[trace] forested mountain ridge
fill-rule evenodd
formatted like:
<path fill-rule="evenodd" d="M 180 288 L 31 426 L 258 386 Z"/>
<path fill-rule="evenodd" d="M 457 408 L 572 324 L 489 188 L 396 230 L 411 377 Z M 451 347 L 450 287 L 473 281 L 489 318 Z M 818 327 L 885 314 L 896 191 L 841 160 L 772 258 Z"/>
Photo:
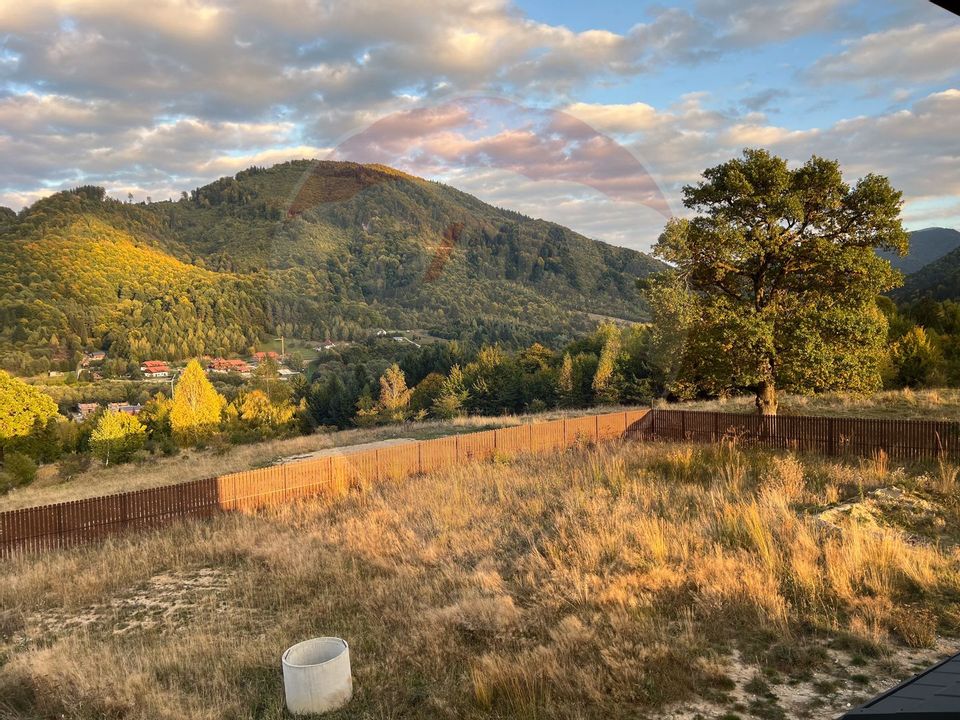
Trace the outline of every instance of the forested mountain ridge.
<path fill-rule="evenodd" d="M 907 275 L 917 272 L 929 264 L 933 263 L 960 247 L 960 232 L 954 229 L 939 227 L 931 227 L 909 232 L 910 244 L 908 253 L 902 257 L 895 252 L 885 251 L 878 251 L 879 255 L 890 261 L 895 268 Z"/>
<path fill-rule="evenodd" d="M 958 248 L 906 277 L 903 287 L 894 292 L 894 296 L 899 299 L 911 301 L 926 297 L 930 297 L 936 300 L 953 300 L 960 299 L 960 248 Z"/>
<path fill-rule="evenodd" d="M 659 268 L 659 263 L 640 253 L 590 240 L 562 226 L 496 208 L 458 190 L 380 166 L 298 160 L 267 169 L 253 168 L 184 194 L 180 200 L 134 205 L 108 199 L 100 188 L 86 187 L 44 198 L 20 213 L 0 212 L 0 361 L 8 370 L 26 374 L 70 366 L 83 350 L 106 349 L 111 357 L 133 363 L 149 358 L 178 359 L 197 355 L 242 353 L 273 333 L 310 338 L 358 339 L 377 327 L 422 328 L 442 337 L 512 344 L 563 341 L 588 328 L 587 311 L 637 320 L 643 316 L 634 280 Z"/>

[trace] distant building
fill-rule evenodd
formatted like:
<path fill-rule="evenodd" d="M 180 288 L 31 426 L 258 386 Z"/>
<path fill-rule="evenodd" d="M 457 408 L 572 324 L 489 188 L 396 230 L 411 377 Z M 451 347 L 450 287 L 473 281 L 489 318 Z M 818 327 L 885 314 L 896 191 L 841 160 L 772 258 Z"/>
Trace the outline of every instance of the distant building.
<path fill-rule="evenodd" d="M 106 358 L 106 353 L 103 351 L 94 351 L 90 352 L 86 352 L 80 363 L 85 366 L 92 364 L 102 363 Z"/>
<path fill-rule="evenodd" d="M 337 347 L 337 343 L 330 340 L 325 340 L 325 341 L 313 349 L 319 352 L 322 351 L 327 351 L 333 349 Z"/>
<path fill-rule="evenodd" d="M 123 413 L 134 416 L 138 415 L 142 408 L 142 405 L 138 404 L 116 403 L 108 403 L 108 409 L 117 412 Z"/>
<path fill-rule="evenodd" d="M 388 335 L 388 331 L 384 329 L 379 329 L 376 333 L 376 337 L 380 337 Z"/>
<path fill-rule="evenodd" d="M 273 360 L 279 362 L 280 357 L 279 354 L 273 351 L 260 351 L 253 354 L 253 362 L 257 364 L 261 363 L 267 359 Z"/>
<path fill-rule="evenodd" d="M 288 378 L 297 375 L 301 373 L 290 369 L 285 367 L 281 367 L 278 371 L 278 375 L 282 378 Z"/>
<path fill-rule="evenodd" d="M 156 361 L 150 360 L 141 364 L 140 368 L 146 378 L 165 378 L 170 376 L 170 368 L 166 362 L 162 361 Z"/>
<path fill-rule="evenodd" d="M 99 403 L 78 403 L 78 413 L 81 420 L 83 420 L 98 411 L 100 407 Z"/>
<path fill-rule="evenodd" d="M 207 364 L 207 368 L 211 373 L 224 374 L 234 372 L 242 374 L 249 374 L 251 370 L 250 364 L 241 359 L 236 359 L 214 358 Z"/>

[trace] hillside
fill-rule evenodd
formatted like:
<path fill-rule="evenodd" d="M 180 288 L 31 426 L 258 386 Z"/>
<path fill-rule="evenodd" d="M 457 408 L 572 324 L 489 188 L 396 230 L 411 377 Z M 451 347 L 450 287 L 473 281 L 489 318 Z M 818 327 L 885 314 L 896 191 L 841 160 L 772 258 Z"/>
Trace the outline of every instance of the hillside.
<path fill-rule="evenodd" d="M 960 298 L 960 247 L 947 254 L 938 260 L 927 265 L 918 271 L 907 276 L 903 287 L 896 291 L 895 295 L 898 299 L 915 300 L 925 296 L 931 297 L 937 300 L 954 299 Z"/>
<path fill-rule="evenodd" d="M 953 229 L 937 227 L 931 227 L 909 233 L 910 247 L 908 254 L 903 257 L 888 251 L 879 251 L 879 255 L 889 260 L 894 267 L 907 275 L 917 272 L 929 264 L 938 260 L 954 250 L 960 247 L 960 232 Z"/>
<path fill-rule="evenodd" d="M 180 201 L 131 206 L 105 197 L 102 189 L 87 187 L 45 198 L 18 214 L 0 213 L 0 280 L 7 289 L 0 298 L 0 354 L 5 368 L 25 374 L 72 364 L 82 349 L 107 349 L 112 357 L 133 361 L 241 352 L 274 333 L 311 339 L 358 339 L 374 328 L 422 328 L 437 336 L 476 342 L 498 341 L 510 344 L 562 341 L 592 325 L 587 312 L 631 319 L 643 318 L 634 280 L 661 266 L 646 255 L 589 239 L 559 225 L 496 208 L 458 190 L 377 165 L 296 160 L 267 169 L 253 168 L 184 194 Z"/>

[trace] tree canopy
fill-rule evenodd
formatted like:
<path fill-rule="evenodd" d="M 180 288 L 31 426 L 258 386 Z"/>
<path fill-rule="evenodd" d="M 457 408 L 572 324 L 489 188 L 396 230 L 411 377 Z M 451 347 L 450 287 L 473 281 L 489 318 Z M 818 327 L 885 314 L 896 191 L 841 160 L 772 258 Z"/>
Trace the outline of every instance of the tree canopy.
<path fill-rule="evenodd" d="M 11 441 L 28 436 L 39 426 L 45 426 L 48 421 L 58 416 L 58 406 L 50 396 L 5 372 L 0 369 L 0 450 Z"/>
<path fill-rule="evenodd" d="M 884 177 L 870 174 L 850 186 L 843 179 L 839 163 L 815 156 L 795 169 L 765 150 L 747 149 L 742 156 L 705 170 L 701 183 L 683 188 L 684 205 L 697 213 L 692 219 L 670 219 L 653 252 L 672 266 L 647 284 L 664 358 L 668 363 L 674 392 L 681 395 L 749 390 L 755 392 L 760 413 L 776 414 L 778 388 L 798 392 L 878 388 L 887 321 L 876 305 L 876 296 L 896 286 L 900 276 L 875 250 L 906 252 L 908 240 L 900 221 L 901 196 Z"/>
<path fill-rule="evenodd" d="M 175 436 L 185 443 L 201 441 L 219 425 L 225 404 L 225 400 L 216 390 L 207 378 L 198 361 L 191 360 L 184 369 L 174 389 L 170 414 L 170 425 Z"/>
<path fill-rule="evenodd" d="M 103 461 L 104 465 L 109 465 L 111 461 L 115 463 L 126 461 L 137 451 L 143 447 L 146 437 L 146 427 L 134 416 L 108 409 L 101 416 L 90 437 L 91 447 L 95 455 Z"/>

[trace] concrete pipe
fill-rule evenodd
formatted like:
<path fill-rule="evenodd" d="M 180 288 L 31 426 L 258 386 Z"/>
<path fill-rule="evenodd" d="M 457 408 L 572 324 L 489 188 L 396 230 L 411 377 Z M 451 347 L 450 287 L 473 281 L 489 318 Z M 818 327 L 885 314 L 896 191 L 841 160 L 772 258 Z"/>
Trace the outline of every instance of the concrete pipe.
<path fill-rule="evenodd" d="M 322 713 L 337 709 L 345 705 L 352 698 L 352 682 L 348 644 L 340 638 L 322 637 L 304 641 L 289 648 L 281 657 L 286 705 L 288 710 L 295 715 Z"/>

